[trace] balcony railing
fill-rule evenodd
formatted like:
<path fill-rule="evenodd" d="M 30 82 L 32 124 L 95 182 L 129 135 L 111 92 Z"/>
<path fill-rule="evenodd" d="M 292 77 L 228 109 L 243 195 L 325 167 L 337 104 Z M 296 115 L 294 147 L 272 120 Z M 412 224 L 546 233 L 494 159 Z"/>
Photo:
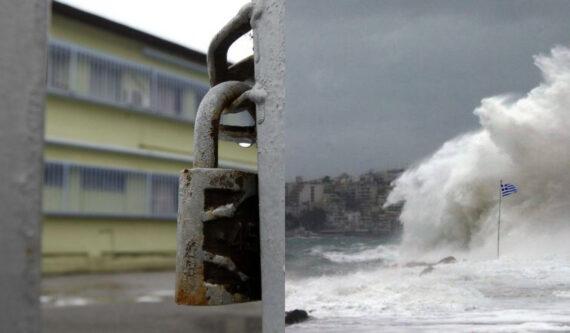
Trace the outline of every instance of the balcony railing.
<path fill-rule="evenodd" d="M 48 70 L 48 90 L 52 93 L 69 96 L 123 108 L 192 121 L 198 105 L 208 88 L 206 84 L 193 80 L 158 71 L 150 67 L 126 61 L 97 52 L 66 43 L 51 40 L 49 47 Z"/>
<path fill-rule="evenodd" d="M 55 215 L 102 216 L 144 218 L 175 219 L 177 214 L 178 194 L 178 175 L 152 173 L 121 169 L 116 169 L 79 165 L 61 162 L 47 161 L 44 166 L 43 213 Z"/>

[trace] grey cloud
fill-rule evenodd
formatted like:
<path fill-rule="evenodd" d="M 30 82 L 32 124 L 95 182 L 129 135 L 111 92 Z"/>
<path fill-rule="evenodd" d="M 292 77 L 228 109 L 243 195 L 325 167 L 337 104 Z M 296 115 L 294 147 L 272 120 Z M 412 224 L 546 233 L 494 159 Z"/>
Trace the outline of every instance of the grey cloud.
<path fill-rule="evenodd" d="M 539 73 L 533 64 L 532 55 L 548 52 L 554 44 L 570 44 L 570 1 L 462 1 L 440 0 L 418 1 L 337 1 L 315 0 L 310 1 L 288 0 L 287 5 L 286 38 L 287 84 L 286 117 L 286 168 L 288 177 L 299 175 L 312 177 L 343 172 L 358 173 L 371 168 L 380 169 L 405 166 L 427 155 L 449 138 L 477 127 L 477 120 L 471 113 L 483 97 L 510 92 L 524 93 L 540 81 Z"/>

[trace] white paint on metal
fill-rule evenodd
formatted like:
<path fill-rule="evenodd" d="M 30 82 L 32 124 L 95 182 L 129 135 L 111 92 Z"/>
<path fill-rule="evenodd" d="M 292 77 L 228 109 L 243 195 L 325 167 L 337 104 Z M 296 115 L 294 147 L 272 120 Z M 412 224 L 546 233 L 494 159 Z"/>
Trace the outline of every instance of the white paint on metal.
<path fill-rule="evenodd" d="M 258 123 L 257 131 L 260 216 L 263 315 L 262 324 L 264 333 L 284 332 L 285 272 L 285 230 L 284 191 L 285 187 L 284 174 L 284 150 L 283 119 L 285 92 L 284 19 L 285 0 L 256 0 L 251 23 L 252 24 L 255 55 L 255 86 L 254 91 L 258 91 L 260 98 L 256 100 Z"/>
<path fill-rule="evenodd" d="M 40 297 L 41 217 L 41 191 L 44 120 L 45 73 L 48 15 L 49 2 L 41 0 L 15 1 L 0 0 L 0 102 L 0 243 L 0 264 L 0 332 L 21 333 L 32 333 L 40 331 Z"/>

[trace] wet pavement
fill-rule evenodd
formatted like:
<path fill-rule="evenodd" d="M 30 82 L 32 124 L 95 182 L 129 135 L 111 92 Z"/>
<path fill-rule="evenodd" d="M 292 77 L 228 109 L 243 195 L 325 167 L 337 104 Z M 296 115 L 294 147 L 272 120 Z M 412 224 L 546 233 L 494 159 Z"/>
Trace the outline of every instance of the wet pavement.
<path fill-rule="evenodd" d="M 43 278 L 42 285 L 43 332 L 51 333 L 84 332 L 135 332 L 139 333 L 152 332 L 191 332 L 196 333 L 239 332 L 261 332 L 261 302 L 225 306 L 199 307 L 178 306 L 174 304 L 174 274 L 170 272 L 145 273 L 103 274 L 75 275 Z"/>

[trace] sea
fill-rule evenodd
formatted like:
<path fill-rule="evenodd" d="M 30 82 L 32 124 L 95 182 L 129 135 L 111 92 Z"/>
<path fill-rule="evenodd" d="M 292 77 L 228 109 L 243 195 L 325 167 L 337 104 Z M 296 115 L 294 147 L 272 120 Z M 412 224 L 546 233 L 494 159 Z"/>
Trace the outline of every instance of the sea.
<path fill-rule="evenodd" d="M 305 322 L 288 326 L 286 332 L 522 332 L 570 332 L 570 254 L 566 253 L 530 258 L 508 255 L 472 258 L 455 253 L 456 262 L 435 265 L 431 271 L 422 273 L 426 269 L 425 265 L 402 258 L 398 242 L 370 237 L 336 236 L 289 237 L 286 243 L 286 310 L 301 309 L 307 310 L 311 318 Z"/>

